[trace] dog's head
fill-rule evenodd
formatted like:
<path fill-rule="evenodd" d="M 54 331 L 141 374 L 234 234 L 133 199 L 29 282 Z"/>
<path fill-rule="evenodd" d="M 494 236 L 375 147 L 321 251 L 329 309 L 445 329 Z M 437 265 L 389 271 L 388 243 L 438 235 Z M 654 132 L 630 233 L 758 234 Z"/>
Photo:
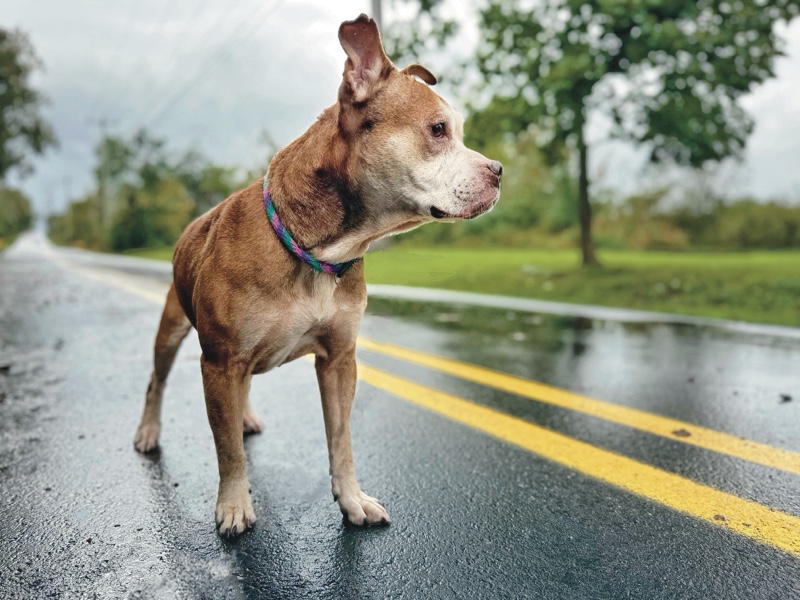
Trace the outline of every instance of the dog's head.
<path fill-rule="evenodd" d="M 381 212 L 398 224 L 391 232 L 404 230 L 432 220 L 470 219 L 489 211 L 498 200 L 502 168 L 501 164 L 463 146 L 463 118 L 429 86 L 436 84 L 436 78 L 423 66 L 414 63 L 398 71 L 385 54 L 375 22 L 362 14 L 357 20 L 343 22 L 339 30 L 339 38 L 347 57 L 338 97 L 338 125 L 348 151 L 348 173 L 370 212 Z"/>

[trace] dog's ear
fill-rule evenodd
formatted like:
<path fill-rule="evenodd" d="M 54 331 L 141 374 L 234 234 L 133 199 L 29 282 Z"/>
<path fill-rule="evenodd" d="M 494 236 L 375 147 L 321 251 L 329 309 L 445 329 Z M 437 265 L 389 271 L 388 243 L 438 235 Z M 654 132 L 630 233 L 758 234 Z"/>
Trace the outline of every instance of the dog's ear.
<path fill-rule="evenodd" d="M 401 73 L 417 77 L 429 85 L 435 85 L 437 81 L 436 77 L 425 67 L 416 63 L 414 63 L 407 66 L 401 70 Z"/>
<path fill-rule="evenodd" d="M 343 22 L 339 29 L 339 40 L 347 55 L 340 94 L 340 100 L 348 100 L 354 103 L 364 102 L 370 95 L 374 87 L 378 82 L 387 77 L 394 68 L 383 49 L 378 28 L 373 19 L 361 14 L 356 20 Z"/>

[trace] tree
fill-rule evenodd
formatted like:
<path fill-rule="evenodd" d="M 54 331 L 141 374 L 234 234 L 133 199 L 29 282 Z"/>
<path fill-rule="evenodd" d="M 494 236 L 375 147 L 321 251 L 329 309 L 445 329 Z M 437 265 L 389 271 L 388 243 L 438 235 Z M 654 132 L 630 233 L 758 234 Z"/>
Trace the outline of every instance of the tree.
<path fill-rule="evenodd" d="M 115 216 L 124 206 L 124 186 L 140 188 L 151 191 L 158 187 L 160 180 L 172 177 L 174 170 L 165 147 L 164 140 L 154 137 L 142 128 L 132 134 L 129 139 L 111 134 L 104 135 L 95 147 L 96 165 L 94 171 L 96 181 L 98 206 L 103 228 L 107 230 L 111 227 Z"/>
<path fill-rule="evenodd" d="M 106 236 L 101 224 L 98 198 L 93 194 L 89 194 L 79 199 L 71 201 L 63 214 L 50 216 L 48 220 L 48 233 L 53 241 L 60 244 L 71 244 L 94 250 L 102 250 L 107 249 Z"/>
<path fill-rule="evenodd" d="M 192 216 L 196 217 L 208 211 L 230 195 L 235 190 L 243 187 L 234 168 L 217 165 L 208 162 L 206 158 L 193 149 L 185 153 L 174 166 L 174 175 L 182 182 L 188 193 L 194 199 L 194 208 Z M 259 176 L 255 175 L 247 179 L 247 183 Z M 266 169 L 258 172 L 263 173 Z"/>
<path fill-rule="evenodd" d="M 700 0 L 695 2 L 652 0 L 492 0 L 480 12 L 481 42 L 477 55 L 478 65 L 493 96 L 494 109 L 506 115 L 498 124 L 511 133 L 525 130 L 531 123 L 541 131 L 543 144 L 550 151 L 565 145 L 578 152 L 578 200 L 583 264 L 596 264 L 591 232 L 586 125 L 590 110 L 603 111 L 612 118 L 610 136 L 649 146 L 651 160 L 697 166 L 731 156 L 740 158 L 753 123 L 738 101 L 757 84 L 773 76 L 773 61 L 781 52 L 774 24 L 798 15 L 797 0 Z"/>
<path fill-rule="evenodd" d="M 393 61 L 415 62 L 417 58 L 426 51 L 433 51 L 442 46 L 454 35 L 458 32 L 458 23 L 445 15 L 442 10 L 444 4 L 443 0 L 402 0 L 401 4 L 407 5 L 418 4 L 418 9 L 409 18 L 401 19 L 394 19 L 389 23 L 382 25 L 382 36 L 387 54 Z"/>
<path fill-rule="evenodd" d="M 130 248 L 167 246 L 174 243 L 189 220 L 214 206 L 240 186 L 235 169 L 212 164 L 200 154 L 191 150 L 177 156 L 169 151 L 164 141 L 141 129 L 128 136 L 105 134 L 96 145 L 95 190 L 70 205 L 63 215 L 54 216 L 49 221 L 49 232 L 55 242 L 81 245 L 89 248 L 122 250 Z"/>
<path fill-rule="evenodd" d="M 576 225 L 574 187 L 569 178 L 563 154 L 560 159 L 544 154 L 539 147 L 538 132 L 532 129 L 521 129 L 514 135 L 502 133 L 506 128 L 502 123 L 509 117 L 505 108 L 494 102 L 482 110 L 471 112 L 465 127 L 465 145 L 499 161 L 505 166 L 502 186 L 503 210 L 491 212 L 485 219 L 476 220 L 474 227 L 485 222 L 486 226 L 499 225 L 499 231 L 492 232 L 493 237 L 509 235 L 513 231 L 529 231 L 533 227 L 553 234 Z"/>
<path fill-rule="evenodd" d="M 0 186 L 0 249 L 18 234 L 31 226 L 33 221 L 33 216 L 30 204 L 27 198 L 18 190 Z"/>
<path fill-rule="evenodd" d="M 110 237 L 112 249 L 118 251 L 132 248 L 155 247 L 166 247 L 174 244 L 191 217 L 195 205 L 181 181 L 171 178 L 162 178 L 146 188 L 140 187 L 126 186 L 123 192 L 127 205 L 116 214 Z"/>
<path fill-rule="evenodd" d="M 9 171 L 16 169 L 24 176 L 32 170 L 27 159 L 28 151 L 40 155 L 47 147 L 55 144 L 55 136 L 51 127 L 40 117 L 40 110 L 44 100 L 40 93 L 31 88 L 29 79 L 33 71 L 41 66 L 27 37 L 21 31 L 10 31 L 0 28 L 0 181 L 4 180 Z"/>

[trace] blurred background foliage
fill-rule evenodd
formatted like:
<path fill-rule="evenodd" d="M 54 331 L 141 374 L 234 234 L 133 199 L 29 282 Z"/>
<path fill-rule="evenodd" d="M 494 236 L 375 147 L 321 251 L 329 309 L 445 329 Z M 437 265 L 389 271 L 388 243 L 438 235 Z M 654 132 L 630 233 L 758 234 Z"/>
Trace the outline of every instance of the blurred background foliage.
<path fill-rule="evenodd" d="M 22 231 L 31 227 L 33 223 L 33 216 L 29 200 L 18 190 L 9 188 L 5 184 L 8 174 L 14 170 L 22 174 L 30 174 L 30 154 L 39 154 L 56 142 L 52 128 L 39 114 L 46 99 L 32 87 L 30 80 L 33 73 L 41 65 L 26 35 L 20 31 L 0 29 L 0 249 L 12 241 Z"/>
<path fill-rule="evenodd" d="M 29 201 L 22 193 L 17 190 L 0 186 L 0 249 L 15 239 L 19 233 L 31 227 L 33 223 L 33 215 Z"/>
<path fill-rule="evenodd" d="M 140 131 L 130 139 L 107 137 L 97 147 L 96 191 L 72 202 L 66 212 L 49 218 L 50 237 L 56 242 L 93 249 L 119 251 L 137 248 L 171 247 L 189 221 L 264 174 L 262 169 L 244 172 L 209 163 L 195 152 L 177 153 Z M 609 190 L 598 190 L 593 201 L 595 242 L 599 248 L 643 250 L 740 249 L 779 249 L 800 248 L 800 206 L 788 199 L 758 200 L 747 197 L 725 197 L 710 184 L 698 186 L 697 180 L 711 177 L 699 172 L 695 176 L 622 197 Z M 505 164 L 501 207 L 479 219 L 454 223 L 432 223 L 395 239 L 402 246 L 426 245 L 574 248 L 579 235 L 576 182 L 568 160 L 551 163 L 539 148 L 533 132 L 481 141 L 481 114 L 469 122 L 467 144 Z M 18 191 L 2 190 L 2 223 L 18 223 L 23 229 L 31 225 L 30 207 Z M 4 199 L 12 193 L 16 203 Z"/>
<path fill-rule="evenodd" d="M 477 7 L 479 39 L 475 55 L 466 61 L 464 69 L 476 64 L 479 74 L 470 103 L 470 134 L 478 150 L 490 152 L 493 138 L 505 140 L 499 155 L 515 157 L 513 141 L 534 141 L 546 163 L 557 168 L 548 178 L 535 180 L 541 161 L 535 160 L 527 172 L 532 209 L 537 210 L 535 196 L 573 203 L 583 266 L 596 264 L 593 211 L 606 222 L 613 217 L 627 221 L 642 214 L 643 196 L 622 200 L 623 207 L 597 205 L 597 190 L 590 187 L 588 167 L 591 149 L 587 125 L 592 114 L 601 114 L 611 123 L 605 138 L 623 140 L 647 150 L 651 162 L 698 169 L 730 157 L 740 159 L 753 123 L 739 101 L 755 86 L 774 76 L 773 63 L 781 53 L 775 25 L 793 19 L 800 10 L 796 0 L 678 1 L 650 0 L 488 0 Z M 675 247 L 698 240 L 669 221 L 673 215 L 657 212 L 664 204 L 652 201 L 648 217 L 658 214 L 660 223 L 647 222 L 646 231 L 622 222 L 616 230 L 630 233 L 625 240 L 606 240 L 636 246 L 665 245 Z M 443 44 L 459 30 L 455 24 L 448 25 L 440 12 L 445 4 L 440 0 L 416 2 L 417 20 L 434 43 Z M 396 58 L 417 55 L 426 42 L 408 31 L 420 28 L 413 19 L 393 25 L 390 49 Z M 547 219 L 540 209 L 537 220 L 512 221 L 522 227 L 540 224 L 546 233 L 553 233 L 555 222 Z M 555 185 L 561 194 L 548 193 L 563 175 L 558 165 L 570 165 L 576 185 Z M 703 243 L 720 243 L 732 235 L 702 235 Z M 504 203 L 519 201 L 514 184 L 508 195 L 504 189 Z M 713 219 L 719 215 L 720 209 L 699 217 Z"/>
<path fill-rule="evenodd" d="M 121 251 L 137 248 L 162 248 L 171 246 L 191 220 L 213 207 L 232 193 L 263 175 L 267 165 L 251 172 L 244 172 L 211 163 L 195 150 L 176 152 L 168 148 L 165 141 L 154 137 L 144 130 L 139 130 L 128 138 L 111 135 L 104 136 L 96 146 L 95 191 L 69 205 L 65 213 L 50 217 L 48 227 L 51 239 L 58 243 L 74 245 L 91 249 Z"/>
<path fill-rule="evenodd" d="M 24 174 L 30 174 L 31 168 L 29 159 L 31 154 L 39 154 L 56 142 L 55 135 L 51 127 L 41 116 L 41 109 L 47 100 L 31 86 L 31 77 L 41 64 L 27 36 L 21 31 L 0 28 L 0 181 L 4 181 L 9 172 L 15 170 Z"/>
<path fill-rule="evenodd" d="M 488 0 L 463 7 L 472 11 L 480 39 L 472 55 L 447 68 L 460 102 L 467 107 L 466 144 L 505 164 L 500 207 L 481 219 L 453 224 L 432 224 L 397 239 L 400 246 L 433 245 L 557 248 L 579 248 L 583 264 L 596 264 L 595 247 L 632 250 L 749 249 L 800 248 L 800 208 L 796 198 L 757 199 L 737 196 L 715 184 L 712 166 L 727 157 L 739 158 L 753 124 L 738 100 L 756 85 L 773 76 L 773 61 L 781 52 L 775 25 L 799 14 L 796 0 L 681 1 L 541 0 Z M 94 186 L 90 192 L 74 199 L 63 213 L 49 217 L 49 234 L 58 243 L 111 251 L 172 246 L 186 223 L 266 172 L 268 157 L 250 171 L 211 163 L 195 150 L 178 150 L 143 129 L 127 136 L 105 132 L 95 149 Z M 24 34 L 0 30 L 0 90 L 16 89 L 12 100 L 0 93 L 0 114 L 4 118 L 0 167 L 25 171 L 25 154 L 41 152 L 56 141 L 39 114 L 43 99 L 27 85 L 28 76 L 39 64 Z M 623 139 L 646 150 L 652 161 L 681 176 L 626 195 L 590 182 L 586 158 L 599 142 L 586 139 L 587 116 L 596 112 L 606 115 L 609 139 Z M 387 51 L 399 64 L 424 57 L 451 43 L 465 24 L 449 15 L 442 0 L 397 0 L 408 8 L 408 19 L 396 19 L 383 28 Z M 31 223 L 30 205 L 20 193 L 0 188 L 0 237 L 8 240 Z"/>

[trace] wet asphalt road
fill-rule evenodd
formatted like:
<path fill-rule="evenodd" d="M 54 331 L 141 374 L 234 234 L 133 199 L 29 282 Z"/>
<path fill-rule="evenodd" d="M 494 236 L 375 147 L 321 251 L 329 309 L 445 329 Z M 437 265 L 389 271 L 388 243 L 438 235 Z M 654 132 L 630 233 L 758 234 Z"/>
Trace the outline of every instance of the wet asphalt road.
<path fill-rule="evenodd" d="M 352 419 L 355 465 L 364 490 L 384 501 L 393 519 L 391 527 L 365 530 L 346 528 L 330 495 L 322 415 L 312 365 L 301 360 L 254 379 L 250 398 L 266 424 L 264 433 L 246 439 L 253 500 L 258 519 L 255 529 L 232 543 L 216 536 L 213 517 L 217 478 L 212 439 L 204 412 L 196 336 L 190 334 L 180 352 L 165 394 L 161 452 L 151 458 L 137 454 L 131 447 L 151 366 L 151 348 L 161 308 L 152 298 L 164 293 L 165 267 L 50 249 L 29 235 L 0 257 L 0 580 L 0 598 L 791 598 L 800 598 L 800 550 L 793 553 L 633 493 L 425 409 L 360 381 Z M 363 336 L 488 368 L 800 453 L 800 336 L 759 334 L 722 327 L 609 321 L 462 305 L 400 301 L 374 297 L 362 327 Z M 796 518 L 800 517 L 800 474 L 768 467 L 635 429 L 592 416 L 493 389 L 376 352 L 360 350 L 363 363 L 637 461 Z"/>

